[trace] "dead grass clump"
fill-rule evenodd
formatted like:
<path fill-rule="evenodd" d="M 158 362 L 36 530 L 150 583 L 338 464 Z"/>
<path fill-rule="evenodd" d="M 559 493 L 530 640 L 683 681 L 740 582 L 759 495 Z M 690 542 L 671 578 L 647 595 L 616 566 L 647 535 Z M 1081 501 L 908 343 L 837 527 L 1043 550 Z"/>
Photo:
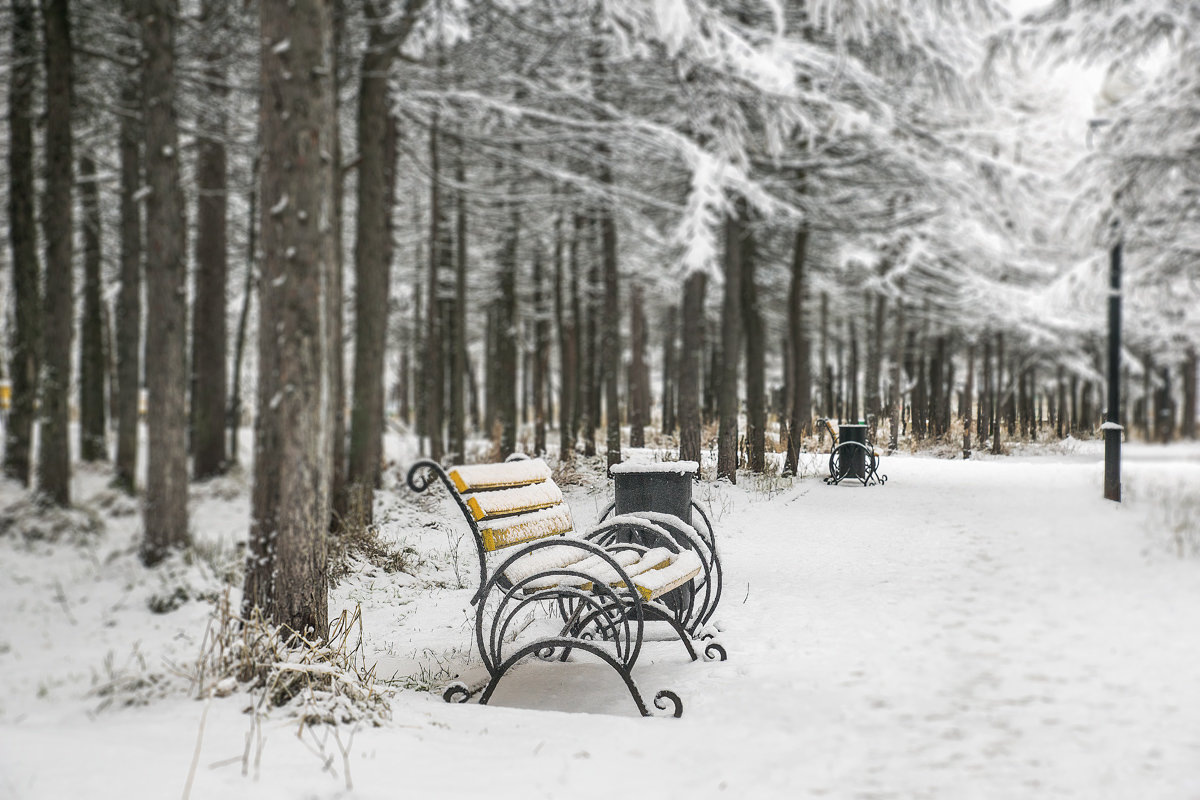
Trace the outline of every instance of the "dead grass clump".
<path fill-rule="evenodd" d="M 363 629 L 360 609 L 344 613 L 331 624 L 327 639 L 317 642 L 286 626 L 269 623 L 257 609 L 247 618 L 232 611 L 227 593 L 214 609 L 202 643 L 200 656 L 187 672 L 195 697 L 226 696 L 240 689 L 248 689 L 253 701 L 250 710 L 259 718 L 275 708 L 287 708 L 303 725 L 365 723 L 378 726 L 391 717 L 386 695 L 376 686 L 375 665 L 367 666 L 363 652 Z"/>

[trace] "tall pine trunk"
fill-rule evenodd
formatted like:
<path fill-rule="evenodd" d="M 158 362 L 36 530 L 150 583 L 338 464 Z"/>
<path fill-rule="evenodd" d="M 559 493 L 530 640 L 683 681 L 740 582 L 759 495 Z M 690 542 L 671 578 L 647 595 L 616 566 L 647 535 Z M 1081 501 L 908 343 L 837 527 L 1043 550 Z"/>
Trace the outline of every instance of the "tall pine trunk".
<path fill-rule="evenodd" d="M 518 426 L 517 392 L 518 358 L 517 335 L 517 282 L 520 218 L 519 212 L 514 205 L 509 211 L 509 228 L 504 234 L 499 257 L 499 295 L 496 306 L 495 355 L 493 361 L 497 423 L 500 428 L 499 455 L 502 460 L 515 452 Z"/>
<path fill-rule="evenodd" d="M 975 344 L 971 342 L 968 346 L 968 354 L 967 361 L 968 369 L 963 401 L 960 410 L 964 417 L 963 450 L 963 459 L 969 459 L 972 453 L 971 446 L 971 433 L 973 398 L 975 390 Z"/>
<path fill-rule="evenodd" d="M 398 46 L 384 29 L 383 11 L 374 3 L 362 4 L 368 18 L 368 42 L 362 57 L 357 118 L 358 153 L 355 246 L 355 353 L 350 437 L 347 455 L 345 524 L 358 529 L 371 523 L 373 516 L 373 493 L 379 479 L 382 451 L 384 404 L 384 365 L 392 256 L 392 214 L 395 192 L 396 126 L 389 107 L 388 75 Z"/>
<path fill-rule="evenodd" d="M 555 220 L 554 266 L 555 270 L 554 294 L 555 312 L 557 321 L 560 381 L 559 420 L 560 437 L 559 454 L 560 461 L 571 462 L 574 457 L 576 422 L 578 359 L 578 307 L 576 267 L 575 263 L 577 248 L 573 239 L 568 249 L 570 264 L 563 256 L 563 218 L 561 214 Z M 564 271 L 569 267 L 571 271 L 571 298 L 564 296 Z"/>
<path fill-rule="evenodd" d="M 196 177 L 198 192 L 195 249 L 195 286 L 192 322 L 192 437 L 193 479 L 202 480 L 225 472 L 226 461 L 226 366 L 227 240 L 226 97 L 222 61 L 224 57 L 222 35 L 228 28 L 226 21 L 229 10 L 215 0 L 203 0 L 200 17 L 209 24 L 209 35 L 215 37 L 204 57 L 206 62 L 199 84 L 203 99 L 197 146 Z"/>
<path fill-rule="evenodd" d="M 735 484 L 738 458 L 738 373 L 742 324 L 741 314 L 744 249 L 743 243 L 745 202 L 740 200 L 735 211 L 725 221 L 724 290 L 721 326 L 721 347 L 722 357 L 720 387 L 718 393 L 718 417 L 719 421 L 717 467 L 717 479 L 725 478 Z"/>
<path fill-rule="evenodd" d="M 332 0 L 331 10 L 332 108 L 331 152 L 333 169 L 331 235 L 332 261 L 326 277 L 328 289 L 326 299 L 328 323 L 329 377 L 331 397 L 331 440 L 332 446 L 330 482 L 330 529 L 337 532 L 346 515 L 346 386 L 344 300 L 344 187 L 346 174 L 342 167 L 343 155 L 340 128 L 341 111 L 340 96 L 342 84 L 343 46 L 346 23 L 346 0 Z"/>
<path fill-rule="evenodd" d="M 803 438 L 811 432 L 812 409 L 811 404 L 811 384 L 810 345 L 805 308 L 807 292 L 807 263 L 809 232 L 807 225 L 803 224 L 796 230 L 793 241 L 791 278 L 788 305 L 788 317 L 790 352 L 789 387 L 792 395 L 784 400 L 789 414 L 788 435 L 788 446 L 785 469 L 785 474 L 798 475 L 798 457 Z"/>
<path fill-rule="evenodd" d="M 678 307 L 672 304 L 667 306 L 663 323 L 662 390 L 662 416 L 661 433 L 665 436 L 672 436 L 677 429 L 676 411 L 677 361 L 676 338 L 679 322 Z"/>
<path fill-rule="evenodd" d="M 151 193 L 146 216 L 146 268 L 147 286 L 146 369 L 148 393 L 148 477 L 145 501 L 142 559 L 148 565 L 159 562 L 171 549 L 186 546 L 190 541 L 187 512 L 188 482 L 186 442 L 185 302 L 186 294 L 186 224 L 183 194 L 181 188 L 176 114 L 175 35 L 178 8 L 174 0 L 142 0 L 143 81 L 146 141 L 146 176 Z"/>
<path fill-rule="evenodd" d="M 701 455 L 701 362 L 703 351 L 704 306 L 707 275 L 701 272 L 694 272 L 685 279 L 682 319 L 682 336 L 679 357 L 678 418 L 680 433 L 680 460 L 699 462 Z"/>
<path fill-rule="evenodd" d="M 765 470 L 765 438 L 767 417 L 765 375 L 765 353 L 766 341 L 755 276 L 757 255 L 752 231 L 747 224 L 742 230 L 741 247 L 741 310 L 745 340 L 746 366 L 746 409 L 747 419 L 746 434 L 749 468 L 752 472 L 761 473 Z"/>
<path fill-rule="evenodd" d="M 36 75 L 37 37 L 36 5 L 34 0 L 15 0 L 12 4 L 12 58 L 9 77 L 9 242 L 11 250 L 14 330 L 11 345 L 12 410 L 5 425 L 5 475 L 29 486 L 32 460 L 32 434 L 38 382 L 42 305 L 36 229 L 33 127 L 33 94 Z"/>
<path fill-rule="evenodd" d="M 550 348 L 548 312 L 544 287 L 543 257 L 540 247 L 534 252 L 533 275 L 533 320 L 535 348 L 532 354 L 532 395 L 534 434 L 534 455 L 541 456 L 546 453 L 547 408 L 546 383 L 549 367 L 548 361 Z"/>
<path fill-rule="evenodd" d="M 239 437 L 243 408 L 241 381 L 243 359 L 247 334 L 250 307 L 256 288 L 256 276 L 258 261 L 258 245 L 257 236 L 259 228 L 258 213 L 259 186 L 261 158 L 257 151 L 252 161 L 250 190 L 248 201 L 247 242 L 242 302 L 235 339 L 232 373 L 232 385 L 228 415 L 229 437 L 229 462 L 235 464 L 239 463 Z"/>
<path fill-rule="evenodd" d="M 1181 426 L 1181 437 L 1190 440 L 1196 439 L 1197 421 L 1197 402 L 1198 356 L 1195 346 L 1188 346 L 1182 370 L 1183 390 L 1183 402 Z"/>
<path fill-rule="evenodd" d="M 83 229 L 83 265 L 84 269 L 83 310 L 80 333 L 80 379 L 79 383 L 80 441 L 80 457 L 83 462 L 107 460 L 107 418 L 104 386 L 106 369 L 105 360 L 101 265 L 101 229 L 100 200 L 95 161 L 89 153 L 79 159 L 81 224 Z"/>
<path fill-rule="evenodd" d="M 426 422 L 429 439 L 428 456 L 436 461 L 441 461 L 444 456 L 445 361 L 443 352 L 452 323 L 446 311 L 444 293 L 442 284 L 447 272 L 445 268 L 453 263 L 452 242 L 442 203 L 439 123 L 436 114 L 431 124 L 429 144 L 430 164 L 430 196 L 429 241 L 427 283 L 428 293 L 426 325 L 424 330 L 425 340 Z"/>
<path fill-rule="evenodd" d="M 333 256 L 332 227 L 327 223 L 333 212 L 332 90 L 329 4 L 320 0 L 262 0 L 260 7 L 262 109 L 260 116 L 263 151 L 262 204 L 263 283 L 260 295 L 259 388 L 251 530 L 243 601 L 246 612 L 259 607 L 269 619 L 319 641 L 328 634 L 328 606 L 326 536 L 329 518 L 330 461 L 332 456 L 326 295 Z"/>
<path fill-rule="evenodd" d="M 46 79 L 45 190 L 42 211 L 42 230 L 46 251 L 45 291 L 43 313 L 43 346 L 40 441 L 38 467 L 38 489 L 55 504 L 70 505 L 69 393 L 71 381 L 71 346 L 74 315 L 72 130 L 73 76 L 71 35 L 67 0 L 45 0 L 42 4 Z"/>
<path fill-rule="evenodd" d="M 890 366 L 891 374 L 890 380 L 891 388 L 890 426 L 888 452 L 893 454 L 899 447 L 900 422 L 905 396 L 902 367 L 905 355 L 904 344 L 905 306 L 903 302 L 897 302 L 893 333 L 891 362 Z"/>
<path fill-rule="evenodd" d="M 141 187 L 141 162 L 140 143 L 143 136 L 141 96 L 137 72 L 131 70 L 122 77 L 120 101 L 122 112 L 119 119 L 118 145 L 120 180 L 120 285 L 116 302 L 117 397 L 117 440 L 115 470 L 115 485 L 131 494 L 135 491 L 138 454 L 139 408 L 142 356 L 141 324 L 142 320 L 142 216 L 137 194 Z M 136 30 L 136 0 L 123 0 L 123 10 L 130 23 L 131 33 Z M 131 42 L 123 48 L 122 55 L 135 61 L 139 49 Z"/>
<path fill-rule="evenodd" d="M 454 278 L 454 316 L 450 321 L 452 332 L 452 356 L 449 386 L 450 398 L 449 448 L 452 458 L 459 463 L 464 463 L 466 458 L 466 386 L 469 370 L 466 329 L 467 310 L 468 224 L 467 196 L 465 188 L 466 179 L 464 157 L 460 140 L 455 165 L 455 181 L 460 188 L 455 192 Z"/>
<path fill-rule="evenodd" d="M 630 343 L 631 357 L 628 384 L 628 391 L 630 438 L 630 446 L 639 448 L 645 446 L 644 428 L 647 423 L 645 416 L 647 387 L 644 382 L 645 372 L 645 318 L 642 286 L 635 283 L 631 291 L 630 307 L 631 311 L 631 324 Z"/>

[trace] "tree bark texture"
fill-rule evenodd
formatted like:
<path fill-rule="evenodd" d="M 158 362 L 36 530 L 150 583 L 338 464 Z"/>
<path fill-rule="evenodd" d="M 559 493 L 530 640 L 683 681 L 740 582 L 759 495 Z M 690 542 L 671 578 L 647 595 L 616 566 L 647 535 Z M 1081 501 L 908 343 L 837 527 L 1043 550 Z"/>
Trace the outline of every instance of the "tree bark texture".
<path fill-rule="evenodd" d="M 555 222 L 554 263 L 554 300 L 558 339 L 560 386 L 559 401 L 559 457 L 561 462 L 571 462 L 574 457 L 578 362 L 577 343 L 577 282 L 575 275 L 577 246 L 572 242 L 568 249 L 570 264 L 563 251 L 563 217 L 559 215 Z M 564 270 L 571 269 L 572 297 L 565 296 L 565 279 Z"/>
<path fill-rule="evenodd" d="M 602 329 L 602 363 L 605 398 L 606 428 L 606 458 L 609 468 L 621 462 L 621 417 L 619 399 L 619 380 L 621 359 L 619 286 L 618 280 L 617 241 L 616 222 L 611 208 L 606 205 L 601 211 L 600 220 L 604 285 L 604 315 Z M 606 166 L 601 175 L 601 183 L 612 183 Z"/>
<path fill-rule="evenodd" d="M 461 188 L 455 192 L 456 209 L 454 250 L 454 314 L 451 320 L 453 353 L 449 385 L 450 399 L 449 447 L 452 458 L 459 463 L 464 463 L 466 458 L 466 386 L 469 370 L 466 328 L 467 310 L 468 258 L 468 215 L 466 190 Z M 455 165 L 455 180 L 460 188 L 466 185 L 466 176 L 463 152 L 460 144 Z"/>
<path fill-rule="evenodd" d="M 499 455 L 502 460 L 516 451 L 518 421 L 517 396 L 518 357 L 517 336 L 517 279 L 520 221 L 519 211 L 514 207 L 510 209 L 509 228 L 505 233 L 499 256 L 499 296 L 496 309 L 495 356 L 493 362 L 497 420 L 500 428 Z"/>
<path fill-rule="evenodd" d="M 239 433 L 241 425 L 243 405 L 241 383 L 242 368 L 251 302 L 256 291 L 256 272 L 258 268 L 258 207 L 261 158 L 257 151 L 251 167 L 252 177 L 248 200 L 247 245 L 242 302 L 235 339 L 232 373 L 232 387 L 228 413 L 229 437 L 229 462 L 235 464 L 239 462 Z"/>
<path fill-rule="evenodd" d="M 789 416 L 788 433 L 788 447 L 784 473 L 794 475 L 798 473 L 798 457 L 803 437 L 811 433 L 811 387 L 810 342 L 804 309 L 807 291 L 807 256 L 809 233 L 807 225 L 797 227 L 793 242 L 791 278 L 788 301 L 789 351 L 790 358 L 789 385 L 791 395 L 786 401 Z"/>
<path fill-rule="evenodd" d="M 1195 347 L 1189 347 L 1186 353 L 1182 371 L 1183 379 L 1183 404 L 1181 426 L 1181 436 L 1186 439 L 1193 440 L 1197 437 L 1197 402 L 1198 356 Z"/>
<path fill-rule="evenodd" d="M 114 483 L 129 494 L 135 492 L 138 454 L 142 352 L 141 326 L 142 320 L 142 215 L 137 193 L 141 187 L 142 104 L 138 75 L 132 70 L 122 78 L 118 140 L 120 182 L 120 288 L 116 299 L 117 408 L 117 439 Z M 131 23 L 129 27 L 136 31 L 136 0 L 124 0 L 123 8 Z M 130 43 L 121 53 L 133 61 L 137 58 L 138 47 Z"/>
<path fill-rule="evenodd" d="M 101 231 L 100 202 L 95 159 L 85 153 L 79 160 L 81 226 L 83 230 L 83 313 L 80 330 L 80 379 L 79 383 L 80 443 L 80 460 L 87 462 L 107 460 L 107 420 L 105 390 L 106 366 L 105 362 L 101 262 Z"/>
<path fill-rule="evenodd" d="M 694 272 L 687 277 L 684 284 L 684 295 L 682 319 L 682 337 L 679 361 L 678 418 L 680 433 L 680 460 L 700 462 L 702 421 L 700 392 L 705 290 L 708 276 L 701 272 Z"/>
<path fill-rule="evenodd" d="M 961 410 L 963 411 L 964 420 L 963 459 L 971 458 L 971 432 L 973 397 L 975 390 L 975 347 L 973 343 L 968 346 L 968 355 L 967 359 L 968 369 L 966 383 Z"/>
<path fill-rule="evenodd" d="M 144 518 L 143 562 L 155 564 L 172 550 L 189 544 L 187 505 L 188 477 L 186 453 L 186 375 L 185 371 L 186 225 L 184 203 L 180 182 L 176 110 L 175 35 L 178 7 L 174 0 L 142 0 L 143 94 L 146 111 L 146 176 L 151 193 L 146 216 L 146 267 L 147 287 L 146 368 L 148 395 L 148 476 Z"/>
<path fill-rule="evenodd" d="M 440 140 L 438 122 L 435 114 L 430 130 L 429 150 L 430 158 L 430 202 L 428 269 L 428 310 L 424 332 L 425 339 L 426 421 L 429 440 L 428 457 L 440 462 L 445 454 L 444 423 L 446 363 L 444 352 L 453 323 L 447 313 L 443 284 L 453 266 L 453 245 L 443 206 L 440 182 L 441 178 Z"/>
<path fill-rule="evenodd" d="M 359 150 L 355 244 L 355 325 L 353 395 L 346 479 L 347 486 L 346 525 L 362 527 L 373 521 L 373 490 L 378 483 L 381 462 L 384 409 L 384 367 L 391 265 L 393 256 L 392 215 L 395 180 L 396 127 L 389 106 L 388 75 L 396 52 L 382 26 L 381 12 L 373 2 L 362 5 L 368 17 L 368 42 L 362 58 L 357 119 L 357 133 Z"/>
<path fill-rule="evenodd" d="M 735 484 L 738 461 L 738 373 L 742 326 L 741 311 L 745 248 L 743 239 L 746 235 L 744 218 L 745 202 L 738 202 L 736 211 L 727 218 L 725 223 L 724 288 L 721 327 L 721 347 L 722 357 L 720 386 L 718 392 L 718 436 L 717 479 L 724 478 Z"/>
<path fill-rule="evenodd" d="M 71 381 L 73 309 L 73 152 L 72 137 L 73 76 L 71 35 L 67 0 L 46 0 L 42 3 L 46 84 L 45 187 L 42 211 L 42 230 L 45 243 L 45 289 L 43 313 L 43 347 L 40 442 L 38 466 L 39 491 L 52 502 L 62 506 L 70 505 L 69 393 Z"/>
<path fill-rule="evenodd" d="M 330 411 L 332 426 L 330 433 L 332 451 L 330 470 L 330 530 L 339 533 L 347 511 L 347 463 L 345 332 L 344 306 L 344 192 L 346 173 L 342 167 L 343 155 L 340 126 L 337 121 L 341 119 L 342 68 L 346 60 L 343 55 L 347 11 L 346 0 L 332 0 L 331 8 L 332 110 L 331 150 L 333 170 L 331 235 L 332 261 L 326 277 L 328 290 L 326 295 L 328 320 L 329 378 L 332 399 Z"/>
<path fill-rule="evenodd" d="M 676 397 L 678 376 L 676 339 L 679 322 L 678 307 L 672 304 L 666 307 L 662 330 L 663 335 L 662 378 L 662 420 L 661 431 L 663 435 L 669 436 L 674 435 L 677 427 L 676 411 L 677 407 Z"/>
<path fill-rule="evenodd" d="M 888 454 L 894 453 L 899 447 L 900 424 L 905 395 L 902 368 L 904 361 L 904 328 L 905 308 L 903 302 L 897 302 L 894 326 L 892 332 L 892 351 L 890 369 L 891 399 L 889 441 Z"/>
<path fill-rule="evenodd" d="M 32 460 L 32 437 L 40 362 L 42 310 L 35 210 L 34 150 L 33 135 L 33 95 L 36 76 L 37 48 L 37 7 L 34 0 L 12 0 L 12 58 L 9 76 L 9 137 L 9 244 L 11 250 L 14 330 L 11 345 L 10 373 L 12 385 L 12 409 L 5 426 L 5 449 L 4 474 L 26 486 L 30 483 Z"/>
<path fill-rule="evenodd" d="M 333 172 L 330 7 L 326 0 L 261 0 L 260 11 L 262 107 L 260 121 L 263 150 L 261 231 L 263 251 L 259 348 L 260 369 L 252 514 L 244 596 L 245 610 L 260 608 L 269 620 L 322 640 L 328 633 L 326 541 L 329 520 L 331 395 L 328 378 L 327 273 L 333 263 L 332 232 Z"/>
<path fill-rule="evenodd" d="M 645 417 L 646 398 L 649 388 L 645 382 L 646 360 L 645 356 L 646 332 L 643 292 L 641 284 L 634 284 L 631 290 L 630 304 L 631 314 L 630 346 L 631 354 L 628 388 L 628 411 L 630 431 L 630 446 L 640 448 L 645 446 L 644 428 L 648 421 Z"/>
<path fill-rule="evenodd" d="M 535 350 L 532 354 L 532 395 L 534 434 L 533 450 L 535 455 L 542 456 L 546 453 L 547 408 L 546 383 L 549 370 L 550 337 L 547 301 L 544 284 L 543 257 L 540 248 L 534 253 L 533 274 L 534 293 L 533 298 L 533 311 Z"/>
<path fill-rule="evenodd" d="M 226 368 L 227 330 L 226 313 L 227 291 L 227 205 L 226 106 L 228 90 L 224 87 L 222 39 L 229 10 L 215 0 L 204 0 L 200 15 L 209 25 L 210 45 L 200 83 L 203 98 L 198 140 L 195 178 L 198 190 L 195 253 L 195 283 L 192 325 L 192 436 L 193 478 L 199 481 L 223 473 L 226 467 Z"/>
<path fill-rule="evenodd" d="M 748 467 L 752 472 L 761 473 L 765 470 L 765 438 L 767 417 L 765 375 L 765 357 L 766 339 L 762 316 L 759 306 L 758 288 L 755 277 L 757 256 L 754 237 L 749 225 L 743 225 L 740 243 L 740 263 L 742 270 L 740 300 L 745 343 L 746 365 L 746 413 L 747 417 L 746 436 L 748 455 Z"/>

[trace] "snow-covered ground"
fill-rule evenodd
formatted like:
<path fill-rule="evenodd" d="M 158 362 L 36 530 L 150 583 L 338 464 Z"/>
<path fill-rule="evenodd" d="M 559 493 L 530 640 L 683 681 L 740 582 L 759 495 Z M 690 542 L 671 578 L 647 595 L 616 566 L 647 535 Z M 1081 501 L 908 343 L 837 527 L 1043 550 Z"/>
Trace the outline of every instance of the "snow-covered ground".
<path fill-rule="evenodd" d="M 105 490 L 106 472 L 80 468 L 75 491 L 86 511 L 63 524 L 103 520 L 104 532 L 30 541 L 15 535 L 32 521 L 10 513 L 0 550 L 0 798 L 161 798 L 182 796 L 192 763 L 191 798 L 585 797 L 618 796 L 681 797 L 1200 798 L 1200 446 L 1126 446 L 1124 505 L 1103 502 L 1100 444 L 1078 443 L 965 462 L 914 456 L 884 458 L 885 487 L 825 486 L 817 477 L 792 482 L 744 476 L 737 487 L 699 484 L 698 499 L 711 509 L 725 566 L 726 594 L 718 614 L 729 661 L 690 663 L 677 644 L 650 644 L 634 674 L 646 695 L 668 687 L 684 698 L 682 719 L 641 719 L 614 672 L 596 663 L 530 664 L 505 680 L 490 706 L 444 704 L 439 690 L 469 657 L 473 557 L 463 523 L 447 500 L 416 502 L 390 472 L 377 509 L 387 538 L 414 548 L 412 576 L 365 567 L 334 589 L 330 614 L 362 606 L 366 655 L 396 688 L 390 721 L 380 727 L 317 729 L 297 738 L 297 720 L 278 710 L 264 726 L 259 760 L 242 776 L 250 722 L 245 692 L 207 702 L 191 699 L 181 673 L 197 654 L 225 562 L 236 561 L 248 514 L 245 478 L 232 477 L 195 489 L 192 524 L 205 557 L 148 571 L 137 564 L 137 507 Z M 564 488 L 577 521 L 592 521 L 609 498 L 608 483 L 598 475 Z M 0 515 L 23 497 L 13 484 L 0 482 Z M 403 461 L 412 444 L 393 440 L 388 453 Z"/>

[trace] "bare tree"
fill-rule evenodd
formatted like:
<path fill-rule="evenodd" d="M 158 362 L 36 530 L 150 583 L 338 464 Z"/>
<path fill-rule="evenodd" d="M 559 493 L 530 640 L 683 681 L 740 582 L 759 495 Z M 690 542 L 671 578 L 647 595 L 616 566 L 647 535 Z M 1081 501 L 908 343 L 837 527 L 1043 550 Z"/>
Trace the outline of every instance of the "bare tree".
<path fill-rule="evenodd" d="M 151 196 L 146 215 L 146 272 L 147 286 L 146 367 L 148 395 L 148 476 L 144 510 L 144 536 L 140 555 L 147 565 L 161 561 L 171 550 L 189 544 L 187 502 L 185 338 L 186 254 L 184 197 L 180 185 L 176 107 L 175 26 L 179 16 L 176 0 L 143 0 L 140 7 L 143 54 L 142 88 L 145 107 L 145 169 Z"/>
<path fill-rule="evenodd" d="M 707 275 L 702 272 L 695 272 L 688 276 L 684 283 L 683 326 L 679 363 L 678 406 L 678 419 L 680 431 L 680 460 L 700 462 L 701 440 L 700 365 L 703 352 L 704 303 Z"/>
<path fill-rule="evenodd" d="M 42 227 L 46 250 L 46 266 L 44 306 L 44 355 L 41 392 L 42 413 L 38 468 L 39 490 L 52 501 L 63 506 L 70 504 L 70 471 L 68 431 L 73 318 L 73 257 L 72 142 L 73 66 L 68 0 L 47 0 L 42 4 L 46 79 L 45 191 L 42 210 Z"/>
<path fill-rule="evenodd" d="M 259 381 L 252 515 L 243 605 L 249 611 L 257 606 L 274 622 L 322 639 L 328 628 L 328 593 L 326 535 L 329 519 L 331 399 L 328 378 L 329 357 L 326 306 L 328 272 L 334 263 L 332 214 L 334 170 L 332 159 L 332 67 L 330 5 L 322 0 L 262 0 L 260 7 L 262 109 L 260 113 L 263 274 L 260 296 Z"/>
<path fill-rule="evenodd" d="M 13 316 L 15 323 L 10 366 L 13 396 L 12 410 L 5 427 L 5 474 L 25 485 L 29 485 L 32 454 L 32 434 L 38 379 L 42 313 L 34 201 L 33 94 L 37 63 L 36 6 L 33 0 L 12 0 L 12 59 L 9 78 L 9 236 L 13 269 Z"/>
<path fill-rule="evenodd" d="M 104 345 L 104 323 L 102 310 L 100 202 L 96 163 L 89 152 L 79 158 L 80 208 L 82 213 L 84 278 L 79 363 L 80 459 L 86 462 L 107 460 L 106 436 L 107 420 L 104 385 L 106 372 Z"/>
<path fill-rule="evenodd" d="M 117 298 L 116 329 L 117 375 L 117 445 L 115 467 L 115 484 L 129 493 L 133 493 L 136 483 L 142 354 L 141 341 L 142 306 L 142 216 L 137 194 L 141 186 L 142 107 L 138 73 L 131 68 L 121 78 L 118 144 L 120 179 L 120 287 Z M 131 34 L 136 30 L 137 0 L 123 0 L 122 10 Z M 132 41 L 123 47 L 121 55 L 131 61 L 136 61 L 138 48 Z"/>
<path fill-rule="evenodd" d="M 223 473 L 226 465 L 226 362 L 227 340 L 226 304 L 227 282 L 227 159 L 225 142 L 227 90 L 223 73 L 224 34 L 229 25 L 227 4 L 204 0 L 201 4 L 201 19 L 208 36 L 203 69 L 199 83 L 203 111 L 199 126 L 196 178 L 198 192 L 195 247 L 195 299 L 192 320 L 192 396 L 191 403 L 193 478 L 200 480 Z"/>

